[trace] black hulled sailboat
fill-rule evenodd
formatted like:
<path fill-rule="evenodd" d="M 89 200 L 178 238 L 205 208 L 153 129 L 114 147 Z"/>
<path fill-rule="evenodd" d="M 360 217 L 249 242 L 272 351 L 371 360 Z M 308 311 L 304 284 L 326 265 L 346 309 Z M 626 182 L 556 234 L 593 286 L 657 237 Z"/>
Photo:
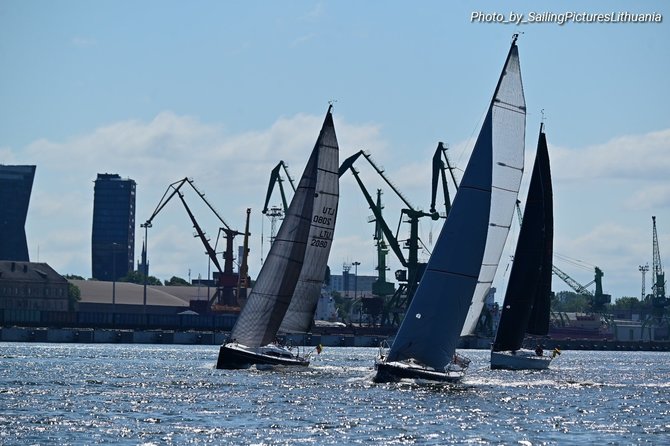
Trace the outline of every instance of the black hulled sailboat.
<path fill-rule="evenodd" d="M 227 342 L 221 346 L 216 367 L 220 369 L 240 369 L 256 365 L 309 366 L 309 355 L 301 355 L 276 342 L 277 334 L 295 297 L 296 290 L 303 290 L 298 293 L 302 305 L 295 311 L 297 323 L 307 318 L 307 313 L 314 310 L 302 297 L 312 294 L 299 284 L 303 281 L 322 282 L 334 231 L 339 194 L 339 150 L 330 105 L 325 118 L 320 133 L 287 211 L 249 297 L 237 321 Z"/>

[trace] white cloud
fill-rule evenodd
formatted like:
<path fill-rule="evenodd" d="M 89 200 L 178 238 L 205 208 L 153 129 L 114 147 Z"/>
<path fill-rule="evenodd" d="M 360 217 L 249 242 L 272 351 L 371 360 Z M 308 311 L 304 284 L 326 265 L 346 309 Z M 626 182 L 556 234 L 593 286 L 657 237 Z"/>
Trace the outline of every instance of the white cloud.
<path fill-rule="evenodd" d="M 113 123 L 62 142 L 37 140 L 20 150 L 0 149 L 3 160 L 18 164 L 38 165 L 27 224 L 27 233 L 32 259 L 38 256 L 61 272 L 90 276 L 90 242 L 94 181 L 97 173 L 117 173 L 138 183 L 136 226 L 136 262 L 140 255 L 144 231 L 138 226 L 150 217 L 170 183 L 190 176 L 229 225 L 238 230 L 244 227 L 247 206 L 251 208 L 250 270 L 253 277 L 259 272 L 262 255 L 267 254 L 268 245 L 261 247 L 261 238 L 270 238 L 270 220 L 260 213 L 265 198 L 270 172 L 280 159 L 288 163 L 293 178 L 298 180 L 324 117 L 304 114 L 280 117 L 269 128 L 229 135 L 223 126 L 202 123 L 196 118 L 164 111 L 148 122 L 132 120 Z M 651 262 L 651 215 L 658 215 L 660 246 L 670 251 L 669 227 L 670 191 L 665 174 L 670 130 L 617 138 L 603 144 L 584 148 L 563 148 L 550 145 L 557 221 L 555 251 L 603 268 L 605 291 L 615 295 L 637 295 L 640 281 L 637 265 Z M 354 124 L 335 114 L 335 124 L 340 145 L 340 162 L 362 148 L 371 153 L 379 167 L 394 166 L 386 173 L 415 207 L 427 210 L 430 196 L 430 163 L 434 146 L 405 157 L 392 152 L 380 126 L 374 123 Z M 190 269 L 193 277 L 206 276 L 208 261 L 200 241 L 192 237 L 192 225 L 178 200 L 174 200 L 154 220 L 154 226 L 149 232 L 149 257 L 151 273 L 164 280 L 174 275 L 185 277 Z M 372 224 L 367 221 L 372 214 L 351 173 L 342 176 L 338 224 L 330 262 L 333 274 L 340 274 L 342 262 L 360 261 L 359 274 L 375 274 L 376 256 Z M 362 157 L 355 164 L 369 193 L 376 199 L 377 186 L 383 189 L 384 216 L 395 234 L 402 204 Z M 214 245 L 221 224 L 193 192 L 186 188 L 186 200 Z M 449 152 L 453 165 L 464 168 L 472 144 L 454 144 Z M 422 238 L 427 244 L 430 231 L 435 240 L 442 222 L 422 221 Z M 592 271 L 571 271 L 569 264 L 564 270 L 585 284 L 592 280 Z M 391 273 L 400 266 L 391 252 L 388 258 Z M 407 224 L 399 225 L 399 238 L 406 238 Z M 556 290 L 567 289 L 558 278 L 554 280 Z M 533 147 L 528 147 L 528 165 L 532 162 Z M 276 189 L 270 204 L 280 203 Z M 219 239 L 217 251 L 221 251 L 225 241 Z"/>
<path fill-rule="evenodd" d="M 229 225 L 236 229 L 243 228 L 246 207 L 251 207 L 252 257 L 250 266 L 254 275 L 260 267 L 260 235 L 269 236 L 269 220 L 260 214 L 271 170 L 280 159 L 286 161 L 294 178 L 298 180 L 309 152 L 316 141 L 323 117 L 300 114 L 290 117 L 280 117 L 270 128 L 234 135 L 227 134 L 221 126 L 203 124 L 193 117 L 181 116 L 165 110 L 149 122 L 130 120 L 111 124 L 61 142 L 37 140 L 20 151 L 4 150 L 11 162 L 38 165 L 26 228 L 32 257 L 36 258 L 38 244 L 40 248 L 40 260 L 48 262 L 60 272 L 90 276 L 90 242 L 93 196 L 93 183 L 98 173 L 116 173 L 137 181 L 136 260 L 140 256 L 144 231 L 138 226 L 152 214 L 169 185 L 187 176 L 193 179 L 196 185 Z M 151 273 L 163 279 L 183 274 L 190 268 L 195 278 L 199 272 L 206 276 L 207 259 L 200 241 L 192 238 L 191 222 L 176 198 L 156 218 L 149 235 Z M 344 157 L 344 146 L 383 148 L 387 145 L 381 140 L 379 127 L 371 124 L 353 125 L 336 116 L 335 123 Z M 220 223 L 189 187 L 183 189 L 188 203 L 214 245 Z M 280 202 L 276 194 L 273 199 Z"/>
<path fill-rule="evenodd" d="M 581 180 L 585 178 L 632 179 L 640 180 L 665 179 L 670 171 L 670 128 L 645 134 L 624 136 L 615 138 L 605 143 L 581 148 L 565 148 L 552 145 L 549 140 L 552 169 L 557 180 Z"/>

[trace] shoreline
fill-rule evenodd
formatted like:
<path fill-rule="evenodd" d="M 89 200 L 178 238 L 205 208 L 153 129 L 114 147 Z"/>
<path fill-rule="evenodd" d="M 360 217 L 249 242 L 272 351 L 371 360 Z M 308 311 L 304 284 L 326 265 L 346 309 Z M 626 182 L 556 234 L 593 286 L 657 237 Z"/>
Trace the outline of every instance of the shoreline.
<path fill-rule="evenodd" d="M 100 328 L 51 328 L 21 327 L 14 326 L 10 327 L 0 327 L 0 342 L 81 343 L 85 344 L 98 343 L 135 344 L 215 345 L 221 345 L 229 335 L 229 331 L 167 330 L 147 330 Z M 570 350 L 637 351 L 670 351 L 670 341 L 624 341 L 584 339 L 543 339 L 541 345 L 546 350 L 557 348 L 564 351 Z M 354 347 L 377 347 L 388 338 L 380 335 L 305 333 L 307 334 L 290 334 L 280 337 L 285 342 L 295 346 Z M 459 344 L 459 349 L 490 349 L 491 339 L 486 338 L 464 337 Z M 524 345 L 525 348 L 535 348 L 537 341 L 528 340 Z"/>

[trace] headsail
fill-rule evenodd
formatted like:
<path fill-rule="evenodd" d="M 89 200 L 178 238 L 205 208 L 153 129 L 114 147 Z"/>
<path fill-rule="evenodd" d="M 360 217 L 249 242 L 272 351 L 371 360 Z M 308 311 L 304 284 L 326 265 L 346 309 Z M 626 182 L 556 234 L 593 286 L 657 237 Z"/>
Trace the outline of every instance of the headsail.
<path fill-rule="evenodd" d="M 541 125 L 530 184 L 521 227 L 503 306 L 501 318 L 493 347 L 494 351 L 517 350 L 521 348 L 525 333 L 543 336 L 549 331 L 553 246 L 553 198 L 550 165 L 545 133 Z"/>
<path fill-rule="evenodd" d="M 546 136 L 541 127 L 538 144 L 538 155 L 540 165 L 540 169 L 543 173 L 542 177 L 544 209 L 545 214 L 544 251 L 542 262 L 542 269 L 527 330 L 528 334 L 544 336 L 548 334 L 550 322 L 551 289 L 552 279 L 554 226 L 553 215 L 553 190 L 549 157 Z"/>
<path fill-rule="evenodd" d="M 323 126 L 320 137 L 321 154 L 318 160 L 317 183 L 309 236 L 305 254 L 304 262 L 296 288 L 288 310 L 280 327 L 280 332 L 307 332 L 311 326 L 324 279 L 335 226 L 339 197 L 339 150 L 331 113 L 329 111 Z"/>
<path fill-rule="evenodd" d="M 231 334 L 231 339 L 248 347 L 258 347 L 266 345 L 274 340 L 291 301 L 304 263 L 313 214 L 320 160 L 324 153 L 333 152 L 332 138 L 334 134 L 331 107 L 329 107 L 324 123 L 288 209 L 246 304 L 237 321 Z"/>
<path fill-rule="evenodd" d="M 486 298 L 492 285 L 510 228 L 521 181 L 523 165 L 523 150 L 525 142 L 526 107 L 521 77 L 517 46 L 513 45 L 489 111 L 492 121 L 492 132 L 488 137 L 493 148 L 493 172 L 491 210 L 491 217 L 488 231 L 486 248 L 476 289 L 464 324 L 461 331 L 461 336 L 473 333 L 479 318 Z"/>
<path fill-rule="evenodd" d="M 522 175 L 525 128 L 525 106 L 516 39 L 512 44 L 487 114 L 453 204 L 452 209 L 442 229 L 424 274 L 388 355 L 388 361 L 400 361 L 411 358 L 440 371 L 451 361 L 478 283 L 482 279 L 492 281 L 495 270 L 500 254 L 496 254 L 499 244 L 504 245 Z"/>
<path fill-rule="evenodd" d="M 550 170 L 546 139 L 541 127 L 534 164 L 513 263 L 504 300 L 502 313 L 493 347 L 494 351 L 517 350 L 521 348 L 525 334 L 528 329 L 535 334 L 546 335 L 548 330 L 549 314 L 549 303 L 551 287 L 551 264 L 553 241 L 553 212 Z M 534 317 L 540 318 L 536 326 Z"/>

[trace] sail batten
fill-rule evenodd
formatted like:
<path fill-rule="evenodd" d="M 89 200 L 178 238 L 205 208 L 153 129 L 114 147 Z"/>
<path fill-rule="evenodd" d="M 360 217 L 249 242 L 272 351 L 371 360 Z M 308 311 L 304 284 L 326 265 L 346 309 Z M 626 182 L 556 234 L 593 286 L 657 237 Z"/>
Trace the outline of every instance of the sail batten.
<path fill-rule="evenodd" d="M 332 119 L 329 114 L 320 135 L 322 155 L 319 160 L 317 167 L 317 174 L 319 179 L 311 215 L 309 234 L 305 251 L 304 264 L 289 306 L 279 328 L 280 332 L 294 333 L 307 332 L 312 326 L 314 315 L 324 280 L 336 222 L 339 199 L 339 148 Z"/>
<path fill-rule="evenodd" d="M 481 269 L 477 287 L 460 335 L 468 335 L 474 332 L 486 298 L 491 288 L 504 247 L 512 220 L 523 173 L 523 152 L 525 137 L 525 101 L 517 47 L 513 44 L 507 58 L 504 72 L 499 81 L 489 111 L 492 120 L 490 140 L 493 148 L 493 167 L 491 191 L 491 221 L 496 224 L 489 226 L 483 264 L 491 266 Z"/>
<path fill-rule="evenodd" d="M 245 306 L 238 319 L 231 334 L 231 339 L 235 342 L 251 348 L 264 346 L 274 341 L 281 324 L 288 312 L 304 270 L 312 267 L 311 246 L 313 242 L 315 215 L 332 214 L 328 223 L 325 216 L 319 220 L 319 231 L 325 231 L 328 226 L 331 235 L 317 240 L 318 245 L 326 243 L 323 239 L 327 238 L 332 241 L 338 197 L 338 146 L 330 106 L 318 137 L 284 218 Z M 327 242 L 328 251 L 332 242 Z"/>
<path fill-rule="evenodd" d="M 487 113 L 449 214 L 443 226 L 422 278 L 385 361 L 390 362 L 412 360 L 438 371 L 444 370 L 453 360 L 458 340 L 470 309 L 478 304 L 473 300 L 491 287 L 484 282 L 492 282 L 508 230 L 500 227 L 510 225 L 523 170 L 523 158 L 525 131 L 525 114 L 499 105 L 500 102 L 516 105 L 520 111 L 525 108 L 517 48 L 514 41 L 508 54 Z"/>
<path fill-rule="evenodd" d="M 520 350 L 526 333 L 540 336 L 548 334 L 550 305 L 553 244 L 553 203 L 550 168 L 546 139 L 541 127 L 527 198 L 518 239 L 503 305 L 501 317 L 493 346 L 493 352 Z"/>

